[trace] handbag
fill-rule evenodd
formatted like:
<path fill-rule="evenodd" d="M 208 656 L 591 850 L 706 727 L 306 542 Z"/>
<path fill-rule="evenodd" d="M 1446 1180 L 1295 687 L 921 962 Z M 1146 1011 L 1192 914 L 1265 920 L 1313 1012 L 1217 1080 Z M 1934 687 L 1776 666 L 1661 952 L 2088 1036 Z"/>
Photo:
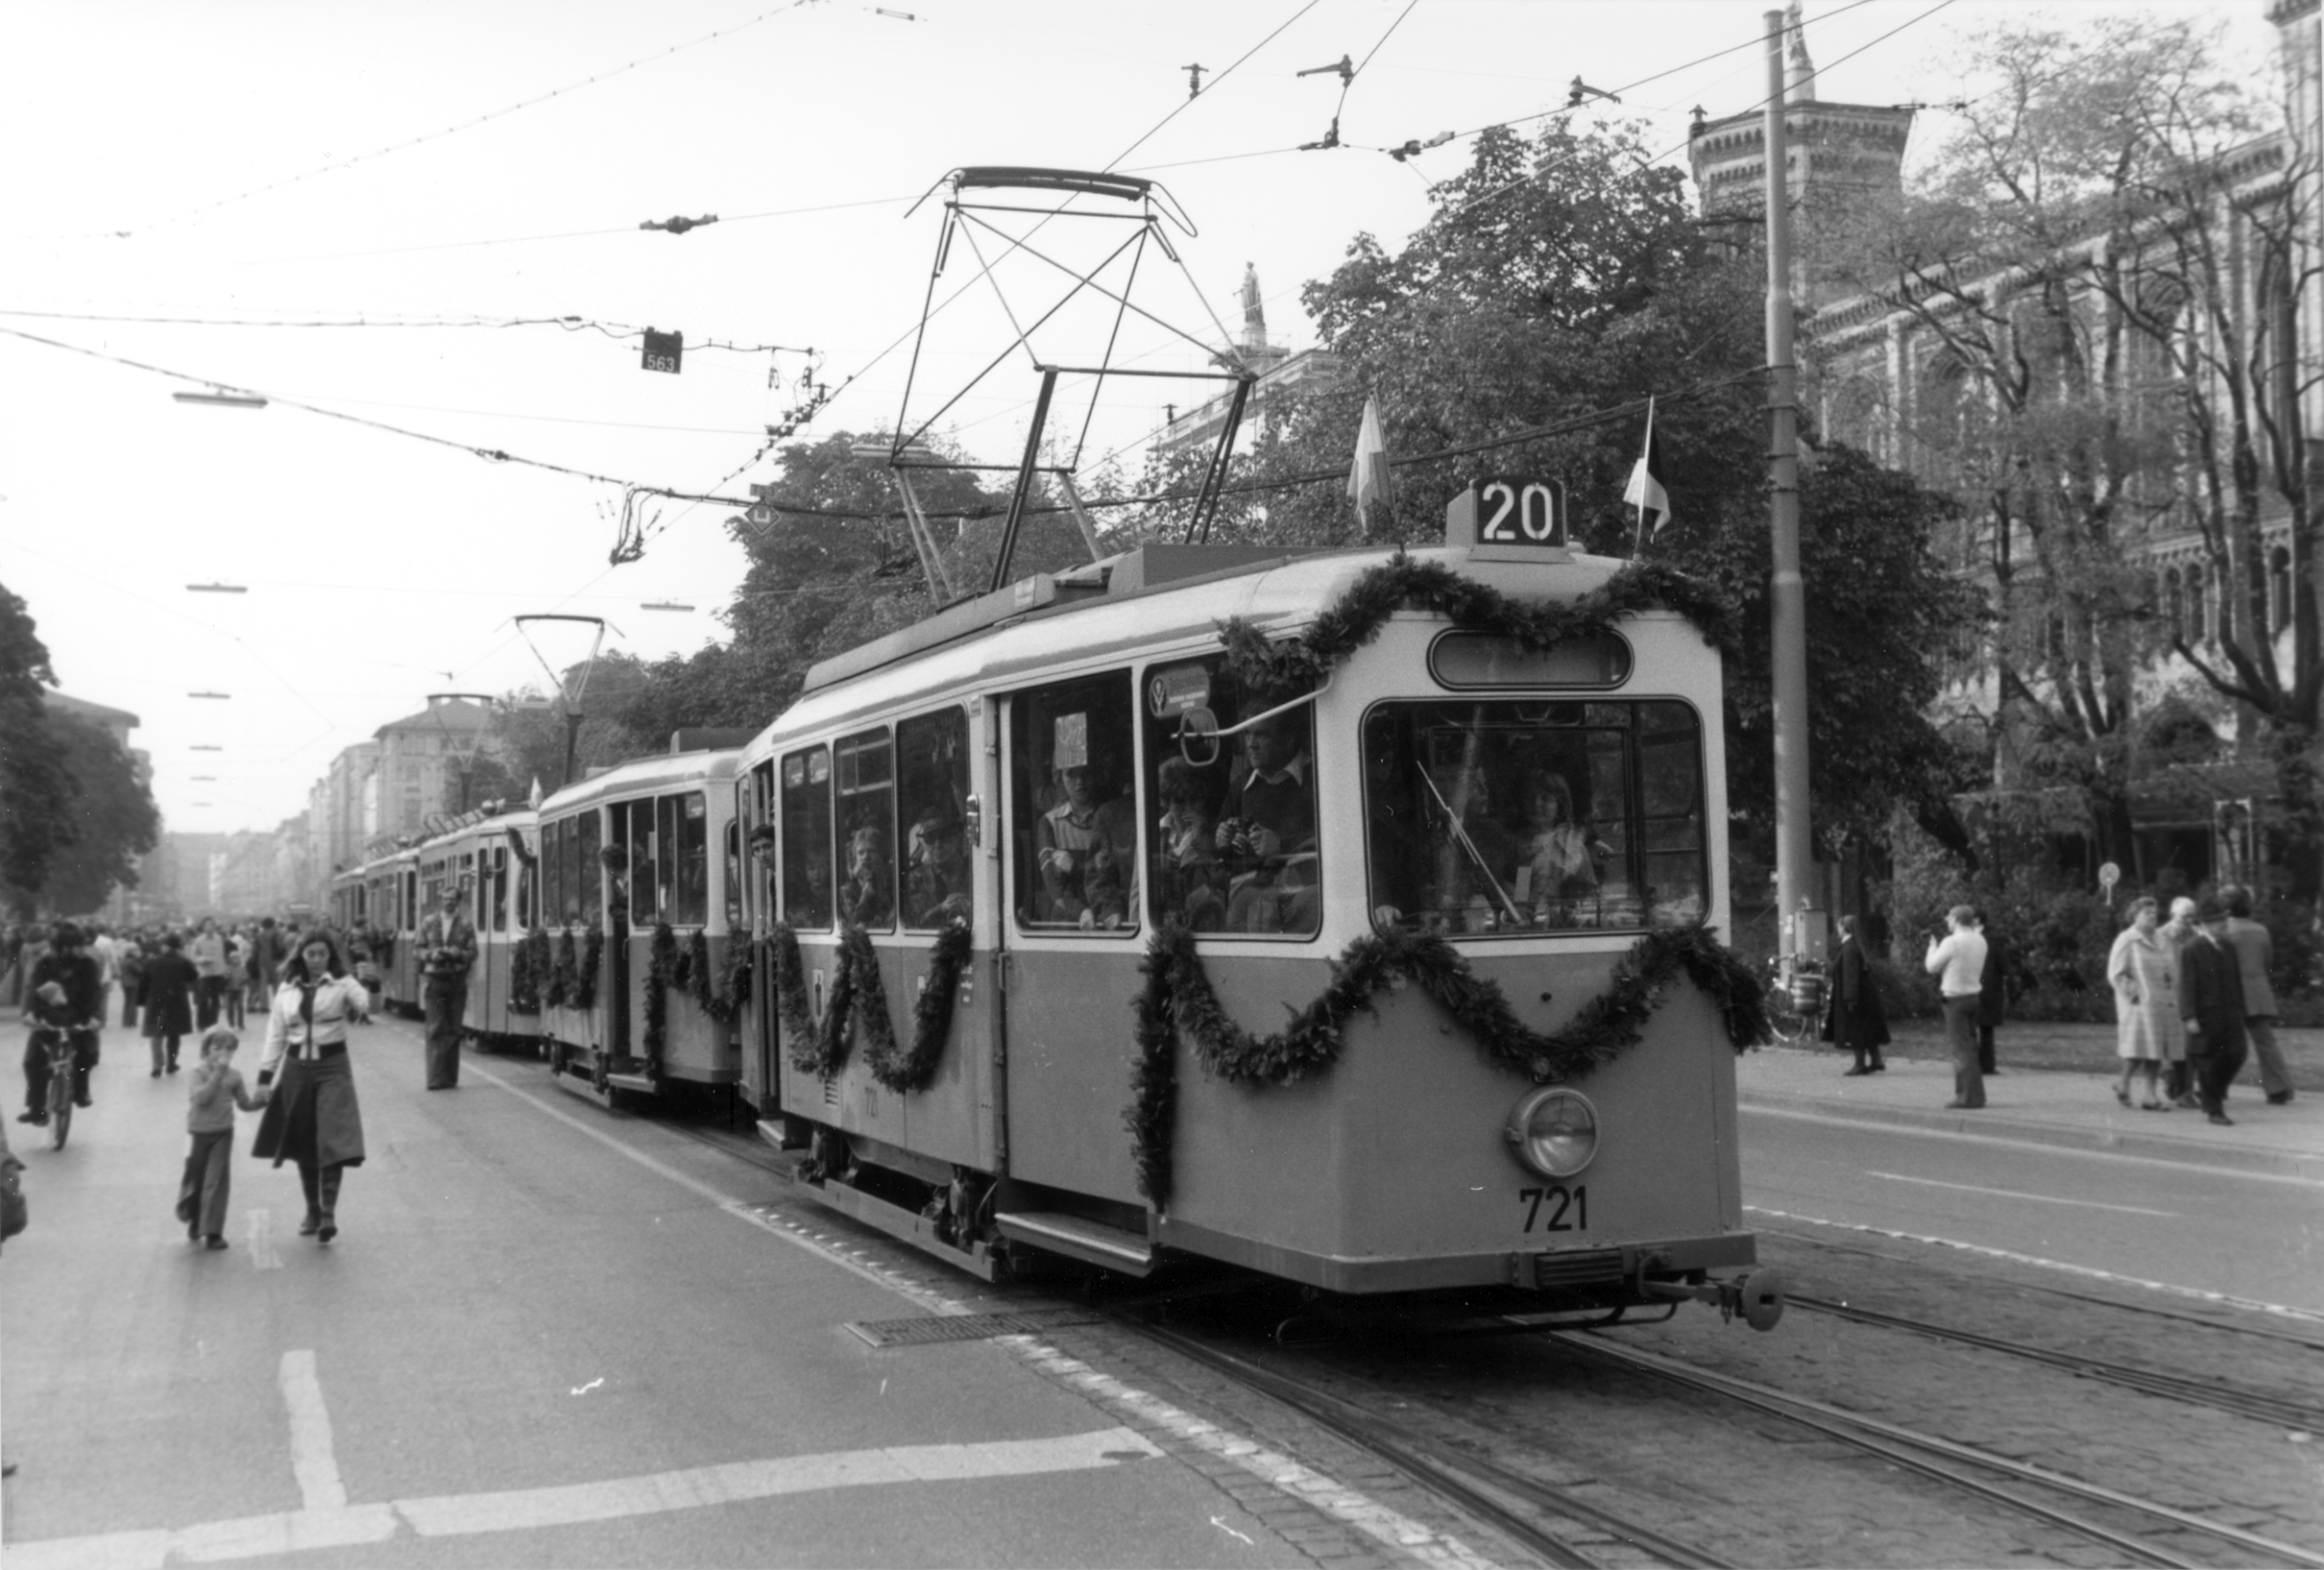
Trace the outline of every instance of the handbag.
<path fill-rule="evenodd" d="M 12 1158 L 0 1158 L 0 1239 L 14 1237 L 25 1230 L 29 1221 L 29 1209 L 21 1185 L 22 1165 Z"/>

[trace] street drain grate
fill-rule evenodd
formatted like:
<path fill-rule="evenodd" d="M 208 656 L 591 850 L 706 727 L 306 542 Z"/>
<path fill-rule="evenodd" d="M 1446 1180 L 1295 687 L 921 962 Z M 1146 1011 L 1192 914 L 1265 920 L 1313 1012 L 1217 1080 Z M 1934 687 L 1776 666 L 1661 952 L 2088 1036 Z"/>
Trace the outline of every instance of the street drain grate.
<path fill-rule="evenodd" d="M 944 1316 L 885 1320 L 847 1322 L 845 1328 L 874 1347 L 919 1345 L 976 1341 L 1005 1336 L 1030 1334 L 1056 1327 L 1099 1322 L 1102 1316 L 1088 1310 L 1063 1308 L 961 1316 Z"/>

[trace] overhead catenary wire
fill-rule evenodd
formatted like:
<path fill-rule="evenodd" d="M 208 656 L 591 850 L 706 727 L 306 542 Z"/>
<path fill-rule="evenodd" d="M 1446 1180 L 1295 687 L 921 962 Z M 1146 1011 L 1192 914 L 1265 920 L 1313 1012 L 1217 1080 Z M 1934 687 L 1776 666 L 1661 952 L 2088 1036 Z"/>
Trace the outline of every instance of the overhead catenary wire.
<path fill-rule="evenodd" d="M 266 194 L 442 139 L 509 116 L 614 79 L 647 65 L 750 29 L 777 15 L 810 5 L 811 0 L 793 0 L 769 10 L 731 27 L 715 31 L 661 52 L 563 85 L 537 96 L 465 121 L 344 158 L 159 219 L 135 229 L 110 231 L 120 238 L 181 223 Z"/>

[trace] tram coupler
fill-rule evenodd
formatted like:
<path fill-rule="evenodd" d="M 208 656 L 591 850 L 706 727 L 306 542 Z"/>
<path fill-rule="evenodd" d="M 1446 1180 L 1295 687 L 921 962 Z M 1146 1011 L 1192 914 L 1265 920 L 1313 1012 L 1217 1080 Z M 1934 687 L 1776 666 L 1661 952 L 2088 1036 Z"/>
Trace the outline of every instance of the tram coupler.
<path fill-rule="evenodd" d="M 1779 1270 L 1761 1267 L 1728 1280 L 1707 1279 L 1700 1282 L 1647 1278 L 1642 1268 L 1633 1285 L 1643 1295 L 1673 1301 L 1699 1301 L 1716 1306 L 1729 1323 L 1739 1312 L 1753 1330 L 1770 1331 L 1779 1322 L 1784 1308 L 1787 1284 Z"/>

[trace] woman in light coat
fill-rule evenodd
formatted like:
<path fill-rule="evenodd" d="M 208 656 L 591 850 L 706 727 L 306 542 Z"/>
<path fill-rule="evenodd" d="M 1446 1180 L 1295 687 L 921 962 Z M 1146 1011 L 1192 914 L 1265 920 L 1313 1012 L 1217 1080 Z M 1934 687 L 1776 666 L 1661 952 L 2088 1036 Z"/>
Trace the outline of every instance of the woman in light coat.
<path fill-rule="evenodd" d="M 2144 1096 L 2141 1103 L 2146 1110 L 2167 1111 L 2169 1105 L 2158 1096 L 2158 1074 L 2162 1064 L 2179 1062 L 2185 1057 L 2185 1038 L 2178 999 L 2178 959 L 2175 946 L 2159 930 L 2158 905 L 2154 898 L 2141 897 L 2130 907 L 2131 922 L 2113 944 L 2106 974 L 2115 996 L 2118 1024 L 2118 1056 L 2123 1060 L 2121 1077 L 2114 1091 L 2124 1107 L 2131 1105 L 2130 1086 L 2134 1074 L 2143 1079 Z"/>

